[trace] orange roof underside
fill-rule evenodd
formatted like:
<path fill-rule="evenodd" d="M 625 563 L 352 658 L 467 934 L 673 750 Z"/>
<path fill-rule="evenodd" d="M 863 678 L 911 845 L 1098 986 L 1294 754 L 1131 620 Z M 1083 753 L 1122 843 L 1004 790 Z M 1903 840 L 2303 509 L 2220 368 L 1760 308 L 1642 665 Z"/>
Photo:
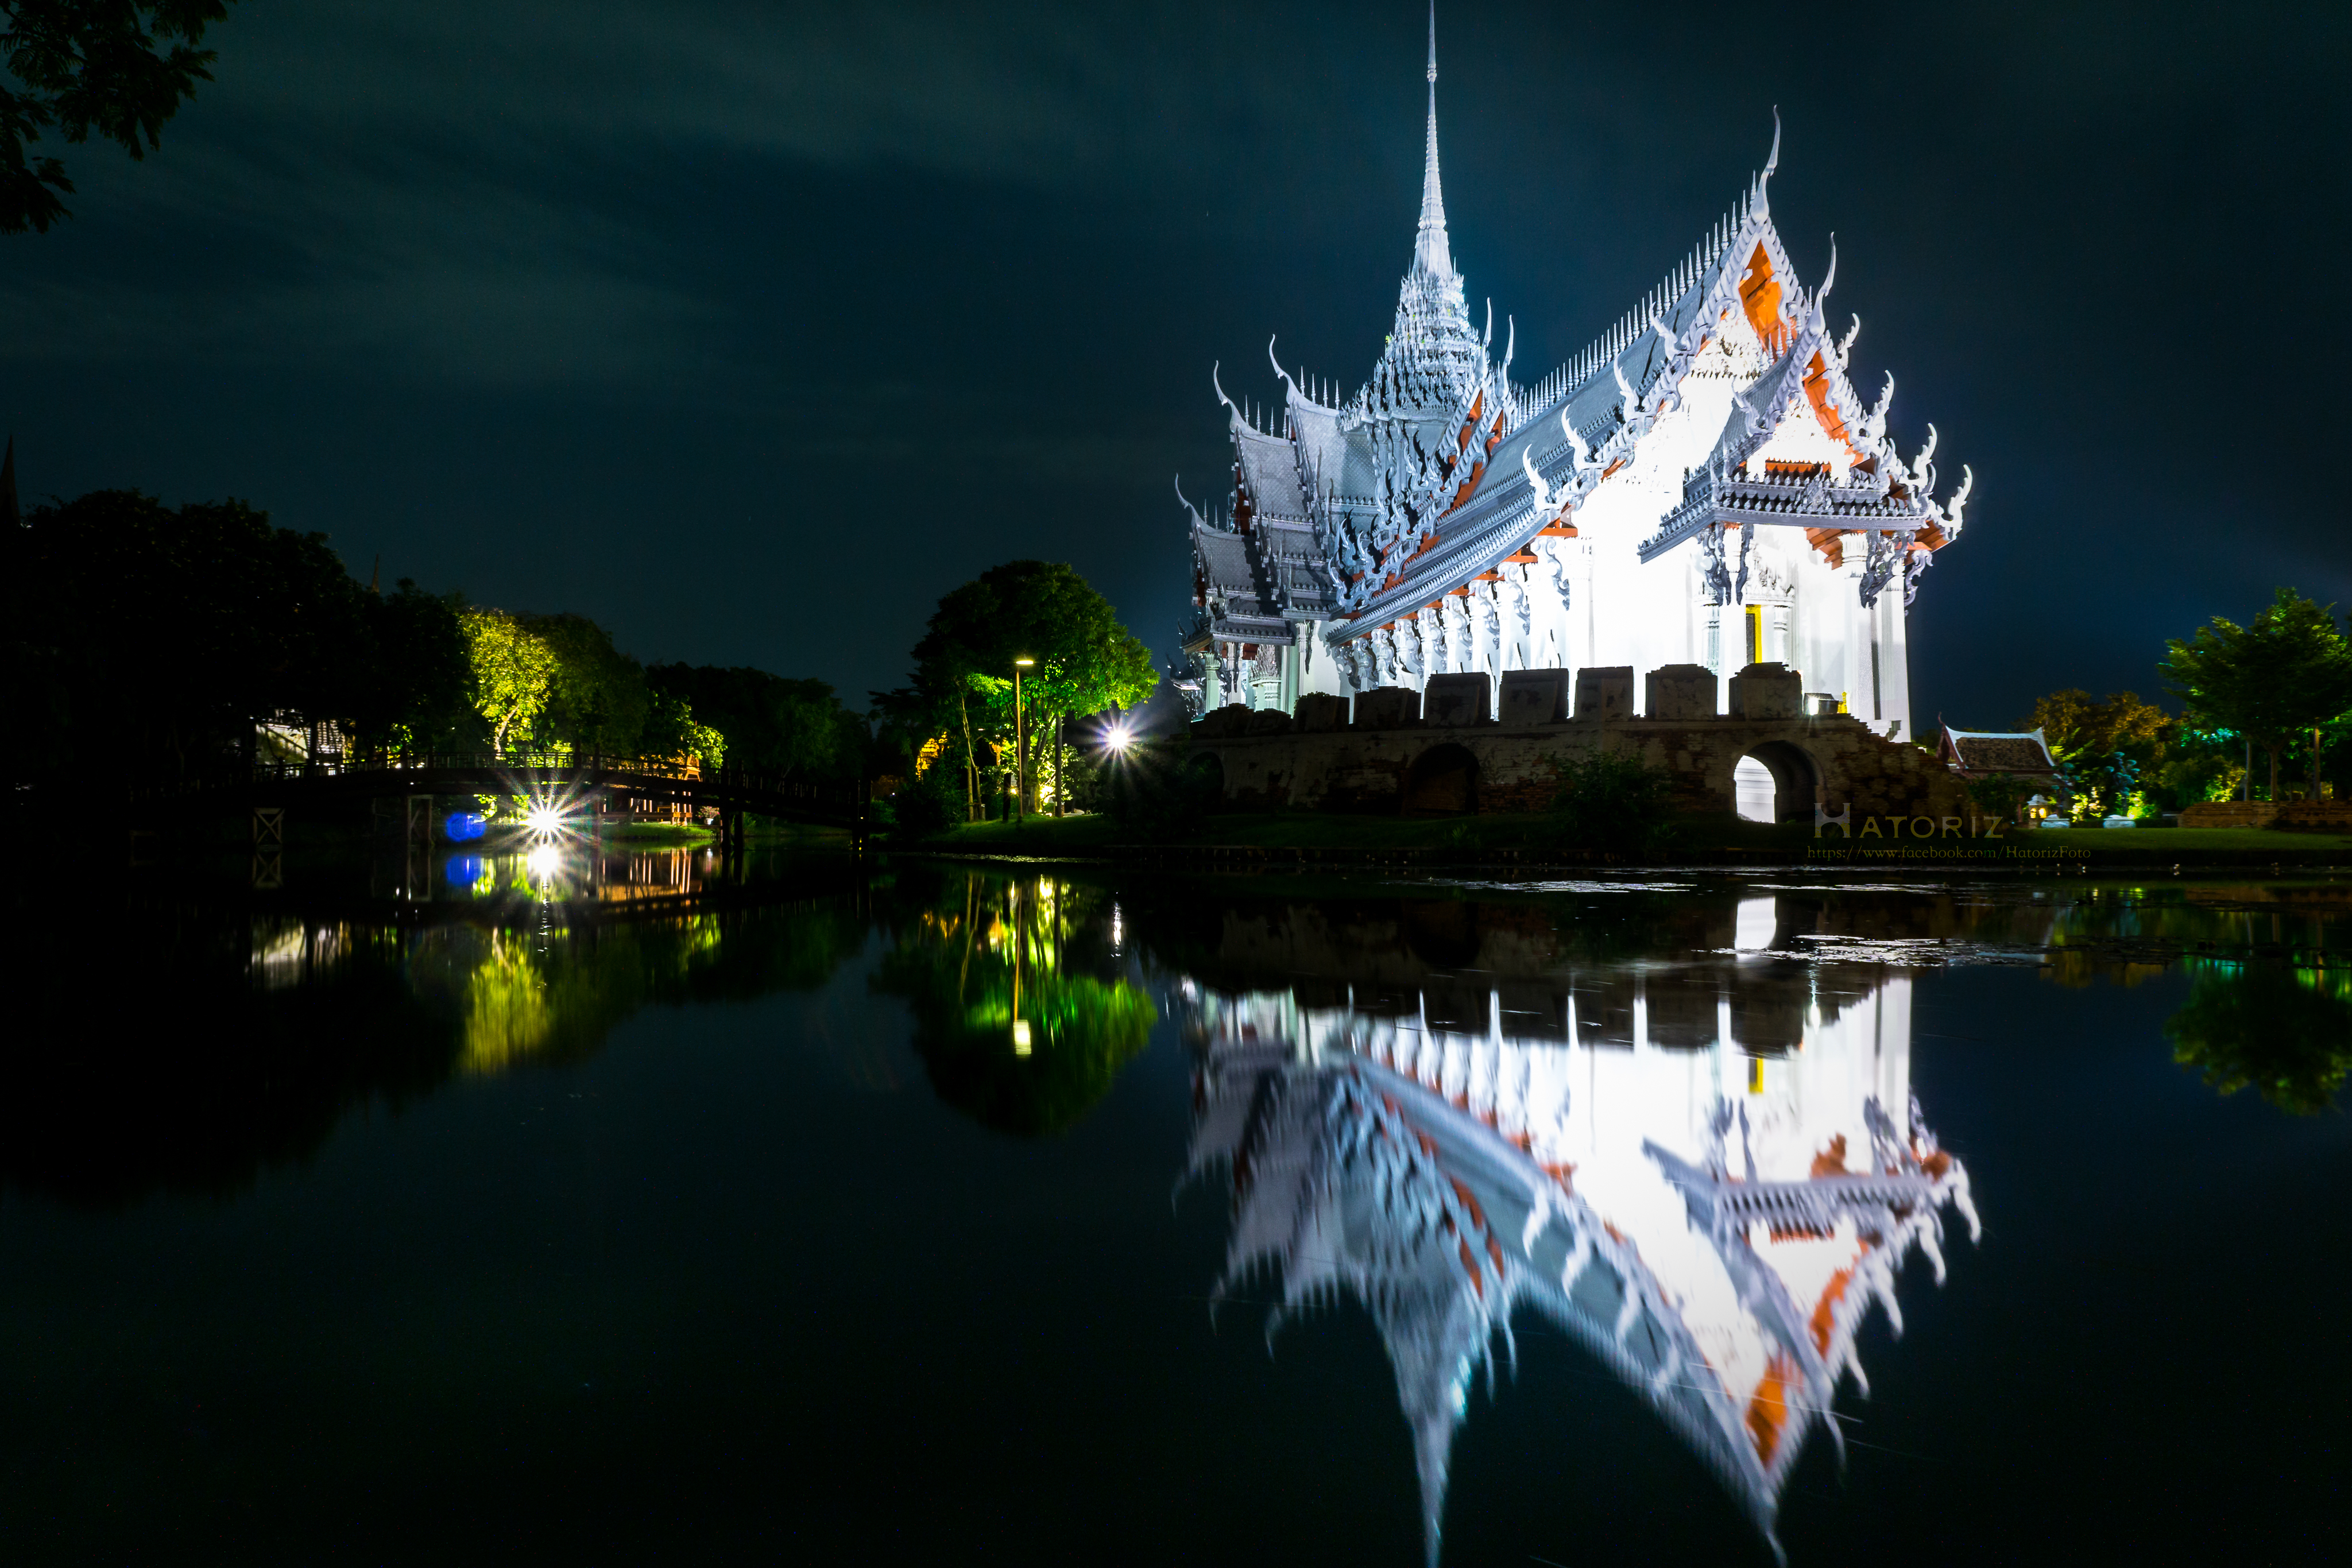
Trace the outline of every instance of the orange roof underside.
<path fill-rule="evenodd" d="M 1779 330 L 1782 291 L 1766 249 L 1759 243 L 1748 262 L 1748 277 L 1738 285 L 1743 308 L 1749 323 L 1759 338 L 1769 344 Z"/>
<path fill-rule="evenodd" d="M 1801 1374 L 1785 1351 L 1773 1355 L 1747 1410 L 1746 1423 L 1761 1463 L 1769 1466 L 1783 1429 L 1789 1424 L 1792 1412 L 1786 1395 L 1790 1385 L 1800 1381 Z"/>
<path fill-rule="evenodd" d="M 1812 357 L 1803 382 L 1804 388 L 1823 429 L 1858 459 L 1866 455 L 1854 440 L 1833 401 L 1824 357 L 1818 350 Z"/>

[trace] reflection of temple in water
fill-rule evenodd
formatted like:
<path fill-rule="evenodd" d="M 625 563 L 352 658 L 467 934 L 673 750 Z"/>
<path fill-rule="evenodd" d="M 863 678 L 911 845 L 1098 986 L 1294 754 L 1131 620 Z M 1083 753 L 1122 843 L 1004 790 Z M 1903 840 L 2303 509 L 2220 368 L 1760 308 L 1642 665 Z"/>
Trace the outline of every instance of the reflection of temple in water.
<path fill-rule="evenodd" d="M 1236 1213 L 1221 1297 L 1266 1264 L 1279 1268 L 1284 1312 L 1347 1292 L 1368 1310 L 1384 1339 L 1415 1448 L 1430 1556 L 1436 1557 L 1450 1450 L 1474 1374 L 1522 1303 L 1558 1324 L 1633 1388 L 1714 1469 L 1770 1541 L 1781 1488 L 1845 1372 L 1866 1388 L 1853 1337 L 1874 1301 L 1900 1330 L 1894 1276 L 1915 1246 L 1942 1272 L 1940 1210 L 1950 1205 L 1977 1230 L 1966 1174 L 1922 1123 L 1908 1083 L 1909 977 L 1737 955 L 1771 943 L 1774 902 L 1750 898 L 1726 925 L 1738 947 L 1676 966 L 1549 964 L 1512 966 L 1490 939 L 1450 971 L 1278 989 L 1186 988 L 1199 1064 L 1192 1168 L 1230 1167 Z M 1265 925 L 1228 934 L 1223 956 L 1250 972 L 1287 942 Z"/>

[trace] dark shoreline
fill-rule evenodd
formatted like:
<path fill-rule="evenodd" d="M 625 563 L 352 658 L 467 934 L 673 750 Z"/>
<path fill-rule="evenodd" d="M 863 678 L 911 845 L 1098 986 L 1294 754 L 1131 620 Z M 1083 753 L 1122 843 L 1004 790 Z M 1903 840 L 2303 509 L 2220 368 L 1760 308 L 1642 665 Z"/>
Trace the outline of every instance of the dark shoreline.
<path fill-rule="evenodd" d="M 1216 873 L 1257 874 L 1271 872 L 1386 872 L 1435 870 L 1597 872 L 1806 870 L 1811 872 L 1937 873 L 1958 876 L 2076 874 L 2093 873 L 2352 873 L 2352 854 L 2337 844 L 2303 845 L 2289 841 L 2277 847 L 2204 850 L 2157 848 L 2136 852 L 2124 846 L 2072 851 L 2069 845 L 2022 852 L 1895 848 L 1790 853 L 1784 850 L 1725 847 L 1647 859 L 1530 849 L 1468 849 L 1447 846 L 1339 847 L 1213 843 L 1116 844 L 1066 850 L 1043 845 L 1024 849 L 904 846 L 884 852 L 894 855 L 984 864 L 1119 865 Z"/>

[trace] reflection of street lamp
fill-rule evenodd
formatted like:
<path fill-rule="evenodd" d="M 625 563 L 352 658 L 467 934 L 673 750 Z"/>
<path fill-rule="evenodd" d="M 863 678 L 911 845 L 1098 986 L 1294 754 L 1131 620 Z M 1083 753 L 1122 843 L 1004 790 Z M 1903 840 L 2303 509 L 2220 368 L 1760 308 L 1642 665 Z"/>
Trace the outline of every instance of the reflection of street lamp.
<path fill-rule="evenodd" d="M 1028 657 L 1017 657 L 1013 660 L 1015 695 L 1015 822 L 1022 821 L 1025 803 L 1025 748 L 1024 744 L 1021 688 L 1022 670 L 1034 666 L 1034 659 Z"/>
<path fill-rule="evenodd" d="M 1029 1022 L 1021 1018 L 1021 965 L 1024 945 L 1022 933 L 1023 923 L 1019 897 L 1019 887 L 1016 883 L 1008 891 L 1008 907 L 1014 913 L 1011 938 L 1013 948 L 1012 1001 L 1012 1040 L 1014 1055 L 1024 1057 L 1032 1054 L 1032 1035 Z"/>

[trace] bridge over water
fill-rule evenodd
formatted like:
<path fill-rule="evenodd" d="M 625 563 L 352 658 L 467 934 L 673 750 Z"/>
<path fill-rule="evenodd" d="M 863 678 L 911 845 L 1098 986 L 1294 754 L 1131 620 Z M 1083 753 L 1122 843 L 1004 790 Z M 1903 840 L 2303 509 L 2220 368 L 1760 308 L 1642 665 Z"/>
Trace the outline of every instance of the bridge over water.
<path fill-rule="evenodd" d="M 184 800 L 261 813 L 391 800 L 405 801 L 413 825 L 421 802 L 446 796 L 488 794 L 522 797 L 568 810 L 591 810 L 601 798 L 716 810 L 723 838 L 737 840 L 744 813 L 843 830 L 863 843 L 871 812 L 864 781 L 824 780 L 746 768 L 685 766 L 658 759 L 599 756 L 467 753 L 330 757 L 310 761 L 255 762 L 249 768 L 131 790 L 133 800 L 142 803 Z"/>

